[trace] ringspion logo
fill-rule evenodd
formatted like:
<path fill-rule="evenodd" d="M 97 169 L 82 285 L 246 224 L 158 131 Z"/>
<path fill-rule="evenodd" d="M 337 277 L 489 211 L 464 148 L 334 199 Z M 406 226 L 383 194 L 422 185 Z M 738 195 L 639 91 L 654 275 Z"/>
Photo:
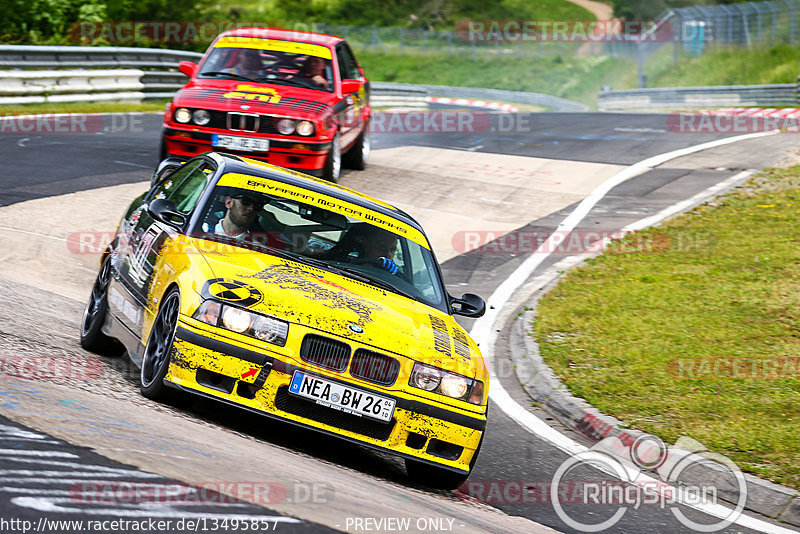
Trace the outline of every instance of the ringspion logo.
<path fill-rule="evenodd" d="M 683 526 L 698 532 L 715 532 L 732 524 L 741 516 L 747 501 L 747 483 L 741 470 L 727 457 L 707 450 L 702 444 L 688 437 L 680 437 L 673 447 L 668 447 L 656 436 L 642 435 L 629 445 L 614 437 L 608 437 L 586 450 L 570 456 L 557 469 L 550 486 L 550 502 L 559 518 L 570 527 L 581 532 L 600 532 L 613 527 L 631 510 L 636 510 L 645 505 L 668 509 Z M 680 504 L 692 506 L 711 506 L 728 512 L 717 516 L 687 516 L 681 508 Z M 577 495 L 559 491 L 565 487 L 581 488 Z M 725 500 L 733 504 L 733 508 L 720 506 L 721 495 L 725 495 Z M 594 507 L 593 513 L 587 516 L 584 511 L 587 505 Z M 604 505 L 601 512 L 595 507 L 599 504 Z"/>

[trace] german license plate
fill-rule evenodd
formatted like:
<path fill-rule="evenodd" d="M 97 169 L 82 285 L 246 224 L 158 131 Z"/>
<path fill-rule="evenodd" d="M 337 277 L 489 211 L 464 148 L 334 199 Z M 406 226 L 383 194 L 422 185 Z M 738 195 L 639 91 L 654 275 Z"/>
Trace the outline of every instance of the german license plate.
<path fill-rule="evenodd" d="M 299 371 L 295 371 L 289 389 L 289 393 L 302 397 L 313 400 L 318 404 L 348 413 L 387 422 L 391 420 L 396 402 L 395 400 L 334 382 Z"/>
<path fill-rule="evenodd" d="M 266 152 L 269 148 L 269 139 L 241 137 L 213 134 L 212 137 L 212 145 L 217 147 L 243 151 L 259 151 Z"/>

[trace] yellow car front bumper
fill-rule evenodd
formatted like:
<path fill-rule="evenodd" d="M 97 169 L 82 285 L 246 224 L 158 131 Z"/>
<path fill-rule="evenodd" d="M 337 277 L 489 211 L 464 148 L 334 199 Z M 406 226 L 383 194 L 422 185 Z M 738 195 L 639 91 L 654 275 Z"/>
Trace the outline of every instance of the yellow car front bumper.
<path fill-rule="evenodd" d="M 268 351 L 225 335 L 224 331 L 181 317 L 165 381 L 178 387 L 248 409 L 398 455 L 460 472 L 467 472 L 485 428 L 485 415 L 455 409 L 451 406 L 439 405 L 401 391 L 355 383 L 348 376 L 323 369 L 277 352 Z M 391 421 L 385 422 L 336 410 L 289 393 L 289 385 L 294 371 L 301 371 L 363 391 L 394 399 L 396 404 Z"/>

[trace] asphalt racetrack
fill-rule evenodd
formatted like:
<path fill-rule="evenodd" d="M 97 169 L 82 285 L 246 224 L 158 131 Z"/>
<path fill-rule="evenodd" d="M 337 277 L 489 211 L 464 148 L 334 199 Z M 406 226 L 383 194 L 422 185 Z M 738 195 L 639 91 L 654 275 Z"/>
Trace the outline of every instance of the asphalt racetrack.
<path fill-rule="evenodd" d="M 143 525 L 152 531 L 407 532 L 583 532 L 576 524 L 598 524 L 619 512 L 619 504 L 570 503 L 568 512 L 573 522 L 565 522 L 548 499 L 546 489 L 570 455 L 547 439 L 521 426 L 492 402 L 486 438 L 467 493 L 431 491 L 408 482 L 401 460 L 200 399 L 177 406 L 155 404 L 139 396 L 136 371 L 126 359 L 103 359 L 80 349 L 77 325 L 97 267 L 96 251 L 73 246 L 76 232 L 94 235 L 112 232 L 128 202 L 145 189 L 157 159 L 160 114 L 107 116 L 103 128 L 93 133 L 3 133 L 0 137 L 0 237 L 5 259 L 0 265 L 1 310 L 0 359 L 29 357 L 78 363 L 93 370 L 84 379 L 30 380 L 1 373 L 0 387 L 0 531 L 78 532 L 87 525 L 52 521 L 102 521 L 99 532 L 134 532 L 132 523 L 111 528 L 111 521 L 171 521 L 170 525 Z M 542 114 L 492 115 L 481 132 L 375 132 L 369 169 L 345 172 L 340 183 L 399 206 L 423 223 L 442 265 L 449 292 L 457 297 L 468 290 L 488 298 L 535 250 L 518 236 L 549 235 L 596 188 L 631 165 L 650 157 L 731 136 L 672 132 L 664 114 Z M 800 138 L 785 133 L 731 143 L 667 161 L 621 183 L 604 195 L 577 225 L 578 230 L 610 233 L 702 192 L 727 179 L 774 164 L 794 152 Z M 645 504 L 628 508 L 606 532 L 659 533 L 692 532 L 676 514 L 706 525 L 718 520 L 688 506 Z M 549 414 L 533 406 L 517 381 L 509 355 L 510 321 L 498 325 L 491 366 L 512 400 L 571 439 L 588 446 L 586 438 L 558 425 Z M 138 500 L 76 498 L 89 482 L 113 496 L 120 487 L 145 488 Z M 513 318 L 537 288 L 529 284 L 516 293 L 505 314 Z M 531 278 L 542 275 L 574 251 L 555 251 L 539 264 Z M 732 524 L 719 532 L 759 532 L 765 529 Z M 586 467 L 585 481 L 603 477 Z M 476 245 L 488 245 L 480 253 L 465 253 Z M 225 496 L 228 491 L 244 497 L 238 501 Z M 516 240 L 501 239 L 511 231 Z"/>

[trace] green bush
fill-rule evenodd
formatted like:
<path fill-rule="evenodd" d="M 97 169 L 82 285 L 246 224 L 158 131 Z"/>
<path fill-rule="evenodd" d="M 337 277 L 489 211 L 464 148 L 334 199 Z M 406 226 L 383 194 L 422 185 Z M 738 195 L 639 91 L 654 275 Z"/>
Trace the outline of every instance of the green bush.
<path fill-rule="evenodd" d="M 69 39 L 70 28 L 75 22 L 181 20 L 202 20 L 204 7 L 208 0 L 109 0 L 6 0 L 7 6 L 0 22 L 0 42 L 26 44 L 72 44 Z"/>

